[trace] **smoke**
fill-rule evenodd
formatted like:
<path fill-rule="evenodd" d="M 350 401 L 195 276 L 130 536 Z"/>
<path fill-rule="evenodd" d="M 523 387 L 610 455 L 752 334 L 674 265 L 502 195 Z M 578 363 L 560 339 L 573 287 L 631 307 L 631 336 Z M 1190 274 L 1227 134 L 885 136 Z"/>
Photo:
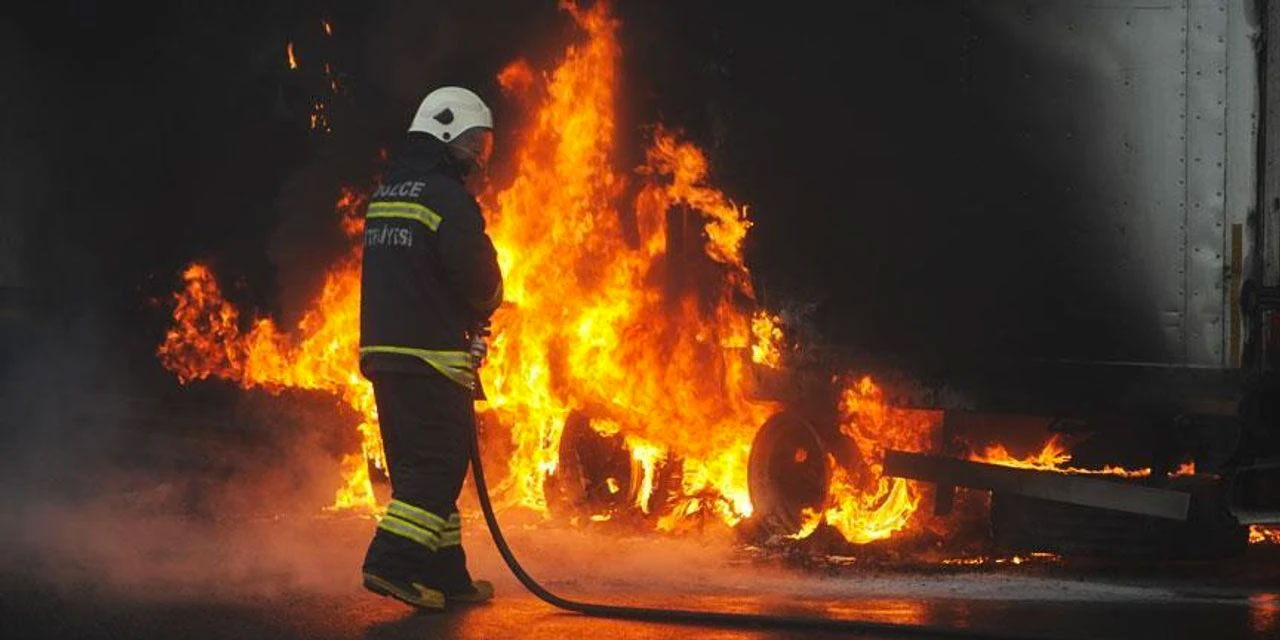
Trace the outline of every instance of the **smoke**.
<path fill-rule="evenodd" d="M 1166 587 L 1087 582 L 1048 572 L 1030 572 L 1020 575 L 984 570 L 945 571 L 934 568 L 880 570 L 872 567 L 823 573 L 795 569 L 761 559 L 759 552 L 737 545 L 729 532 L 675 538 L 656 534 L 624 534 L 544 527 L 525 528 L 510 514 L 498 514 L 516 556 L 534 578 L 559 595 L 590 601 L 642 605 L 682 606 L 679 597 L 697 597 L 700 607 L 710 603 L 736 610 L 751 609 L 783 597 L 789 602 L 836 600 L 847 602 L 849 609 L 840 613 L 889 622 L 918 622 L 932 599 L 962 598 L 968 600 L 1017 601 L 1060 601 L 1169 600 L 1177 595 Z M 483 521 L 463 525 L 472 575 L 493 580 L 504 593 L 522 590 L 482 531 Z"/>
<path fill-rule="evenodd" d="M 349 441 L 353 416 L 345 415 L 331 398 L 302 393 L 277 396 L 234 389 L 216 382 L 161 392 L 129 370 L 127 356 L 111 346 L 112 333 L 103 319 L 88 313 L 61 331 L 30 331 L 21 350 L 5 361 L 0 384 L 0 441 L 6 454 L 0 473 L 0 579 L 28 581 L 46 588 L 127 594 L 131 597 L 184 598 L 263 594 L 296 588 L 323 589 L 351 572 L 370 524 L 359 520 L 350 544 L 319 552 L 303 541 L 341 538 L 341 525 L 319 537 L 312 527 L 332 498 L 338 481 L 338 453 L 356 447 Z"/>

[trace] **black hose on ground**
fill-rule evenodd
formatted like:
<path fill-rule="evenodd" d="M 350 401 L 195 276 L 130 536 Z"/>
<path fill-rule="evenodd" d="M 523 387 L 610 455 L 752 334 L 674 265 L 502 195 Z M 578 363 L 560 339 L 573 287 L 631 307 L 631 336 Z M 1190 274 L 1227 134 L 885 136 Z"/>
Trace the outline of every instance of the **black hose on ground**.
<path fill-rule="evenodd" d="M 507 543 L 498 524 L 490 499 L 479 452 L 478 434 L 474 428 L 471 455 L 472 468 L 476 489 L 483 514 L 496 547 L 509 568 L 522 585 L 540 599 L 556 607 L 590 616 L 659 623 L 672 623 L 727 627 L 810 629 L 863 634 L 874 633 L 890 635 L 988 639 L 997 640 L 1015 637 L 960 628 L 913 624 L 898 624 L 807 616 L 742 613 L 624 606 L 583 602 L 564 598 L 549 591 L 531 577 L 519 563 Z"/>

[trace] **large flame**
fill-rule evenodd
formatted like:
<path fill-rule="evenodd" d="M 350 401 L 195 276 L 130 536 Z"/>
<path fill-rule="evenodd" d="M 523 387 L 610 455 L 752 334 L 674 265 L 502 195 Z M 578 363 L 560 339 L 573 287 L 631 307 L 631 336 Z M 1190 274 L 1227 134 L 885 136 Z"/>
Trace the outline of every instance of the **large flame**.
<path fill-rule="evenodd" d="M 752 357 L 777 366 L 776 331 L 772 317 L 753 314 L 750 280 L 741 253 L 748 226 L 746 211 L 707 184 L 708 162 L 698 149 L 665 129 L 655 129 L 645 163 L 633 177 L 613 167 L 614 106 L 619 48 L 605 2 L 586 10 L 565 6 L 585 37 L 537 87 L 526 63 L 518 63 L 501 74 L 504 85 L 542 93 L 514 154 L 518 173 L 510 186 L 482 197 L 506 283 L 506 303 L 494 317 L 491 355 L 482 375 L 490 409 L 510 431 L 514 449 L 506 479 L 498 486 L 503 502 L 545 512 L 544 482 L 557 470 L 560 434 L 571 411 L 587 409 L 622 433 L 638 468 L 636 505 L 647 512 L 658 462 L 679 459 L 683 472 L 680 494 L 663 498 L 662 516 L 678 519 L 701 511 L 733 523 L 751 513 L 744 472 L 752 434 L 773 408 L 748 400 L 748 367 Z M 361 415 L 362 452 L 344 460 L 344 482 L 335 506 L 375 508 L 365 459 L 384 469 L 371 387 L 357 372 L 360 196 L 351 191 L 338 205 L 354 248 L 328 272 L 324 288 L 293 332 L 282 332 L 272 319 L 258 319 L 242 331 L 239 311 L 224 298 L 207 266 L 194 264 L 184 272 L 185 287 L 175 295 L 174 325 L 159 349 L 160 358 L 183 382 L 214 376 L 274 391 L 289 387 L 323 390 L 339 396 Z M 703 261 L 667 254 L 667 212 L 677 210 L 702 222 L 700 239 Z M 622 197 L 628 180 L 639 182 L 633 198 Z"/>
<path fill-rule="evenodd" d="M 512 447 L 506 476 L 496 487 L 500 504 L 547 513 L 546 484 L 559 470 L 561 437 L 571 413 L 586 413 L 591 430 L 624 443 L 632 462 L 629 507 L 668 532 L 708 519 L 734 525 L 752 513 L 745 476 L 753 433 L 777 407 L 749 398 L 752 363 L 777 369 L 782 363 L 780 318 L 757 308 L 741 248 L 750 226 L 745 210 L 708 183 L 708 163 L 702 152 L 669 129 L 654 127 L 643 165 L 631 173 L 614 165 L 616 78 L 620 52 L 606 2 L 587 10 L 565 5 L 583 35 L 550 73 L 534 73 L 527 61 L 515 61 L 498 75 L 499 83 L 531 109 L 514 151 L 515 177 L 506 187 L 489 191 L 481 199 L 505 278 L 506 301 L 494 316 L 490 356 L 481 373 L 489 414 L 509 431 Z M 357 372 L 360 242 L 364 195 L 347 190 L 338 204 L 342 226 L 352 239 L 352 250 L 331 268 L 321 291 L 293 332 L 284 332 L 270 318 L 257 319 L 242 330 L 240 312 L 224 298 L 208 266 L 195 263 L 184 272 L 185 287 L 175 294 L 174 324 L 158 351 L 162 362 L 184 382 L 214 376 L 273 391 L 289 388 L 324 390 L 341 398 L 360 415 L 361 452 L 346 456 L 334 507 L 376 510 L 368 468 L 385 469 L 371 387 Z M 856 543 L 882 539 L 906 527 L 921 498 L 916 484 L 883 476 L 884 449 L 924 450 L 938 421 L 936 413 L 892 409 L 870 378 L 851 379 L 840 401 L 841 431 L 854 442 L 864 464 L 850 471 L 832 463 L 832 489 L 821 513 L 812 513 Z M 679 485 L 655 497 L 662 465 L 679 465 Z M 609 493 L 620 493 L 619 478 L 606 478 Z M 613 513 L 596 513 L 591 521 L 610 520 Z"/>
<path fill-rule="evenodd" d="M 491 356 L 482 373 L 490 407 L 511 430 L 515 450 L 508 475 L 498 488 L 508 502 L 545 512 L 544 482 L 557 470 L 561 434 L 570 412 L 586 408 L 624 434 L 643 476 L 637 501 L 648 499 L 654 465 L 663 458 L 682 462 L 682 494 L 667 504 L 662 515 L 683 517 L 709 509 L 731 524 L 752 513 L 746 485 L 746 464 L 751 438 L 772 408 L 747 399 L 753 310 L 734 300 L 751 300 L 752 294 L 741 248 L 749 226 L 745 211 L 707 184 L 708 162 L 698 149 L 665 129 L 656 128 L 644 164 L 633 177 L 614 169 L 616 75 L 620 51 L 614 36 L 617 24 L 599 2 L 590 10 L 568 9 L 587 39 L 568 49 L 561 64 L 537 87 L 544 95 L 515 154 L 519 172 L 512 184 L 496 194 L 486 212 L 506 281 L 506 304 L 495 314 Z M 667 214 L 678 209 L 701 217 L 706 262 L 689 264 L 668 249 Z M 532 79 L 522 60 L 500 74 L 505 86 L 520 87 Z M 628 180 L 641 181 L 634 198 L 621 197 Z M 681 269 L 689 269 L 683 289 L 670 286 Z"/>

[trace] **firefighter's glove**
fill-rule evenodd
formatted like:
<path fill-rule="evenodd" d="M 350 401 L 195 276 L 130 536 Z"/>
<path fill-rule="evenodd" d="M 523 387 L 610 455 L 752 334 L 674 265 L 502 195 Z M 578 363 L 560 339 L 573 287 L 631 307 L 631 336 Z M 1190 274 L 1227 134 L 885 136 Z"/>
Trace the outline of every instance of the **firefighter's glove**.
<path fill-rule="evenodd" d="M 469 354 L 474 369 L 478 370 L 483 363 L 487 354 L 488 348 L 486 335 L 478 334 L 472 337 Z"/>

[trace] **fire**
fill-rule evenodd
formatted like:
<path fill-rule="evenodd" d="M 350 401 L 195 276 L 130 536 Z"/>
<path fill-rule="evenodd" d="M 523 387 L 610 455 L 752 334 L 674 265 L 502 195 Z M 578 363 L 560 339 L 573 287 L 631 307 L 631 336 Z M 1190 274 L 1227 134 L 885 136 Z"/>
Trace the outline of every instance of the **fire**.
<path fill-rule="evenodd" d="M 245 388 L 263 388 L 275 394 L 287 388 L 320 390 L 337 396 L 364 418 L 357 427 L 362 436 L 362 452 L 346 456 L 342 462 L 344 480 L 335 497 L 334 507 L 373 510 L 377 506 L 369 480 L 367 460 L 380 470 L 385 468 L 371 385 L 358 373 L 359 245 L 355 240 L 362 234 L 361 211 L 365 197 L 347 189 L 337 203 L 344 231 L 353 239 L 353 249 L 329 270 L 321 291 L 290 335 L 285 333 L 269 318 L 254 319 L 243 332 L 240 312 L 226 300 L 207 265 L 193 263 L 183 273 L 184 288 L 174 294 L 173 324 L 157 351 L 160 361 L 183 382 L 214 377 L 233 381 Z"/>
<path fill-rule="evenodd" d="M 671 531 L 694 514 L 711 515 L 731 525 L 752 512 L 745 476 L 751 437 L 773 408 L 747 399 L 753 311 L 734 301 L 753 297 L 740 247 L 750 225 L 745 211 L 707 183 L 708 164 L 701 151 L 664 128 L 656 128 L 643 165 L 632 178 L 614 169 L 616 83 L 620 51 L 615 36 L 618 24 L 599 2 L 588 10 L 565 6 L 586 39 L 568 48 L 558 67 L 538 78 L 521 60 L 503 70 L 499 82 L 515 92 L 536 81 L 542 97 L 514 154 L 519 173 L 509 186 L 485 198 L 489 226 L 505 276 L 507 301 L 494 317 L 490 360 L 480 374 L 489 397 L 488 406 L 510 430 L 515 449 L 499 491 L 505 503 L 545 512 L 544 482 L 557 470 L 561 432 L 569 412 L 586 407 L 608 418 L 626 439 L 638 470 L 636 506 L 648 505 L 655 465 L 661 460 L 678 460 L 682 469 L 680 495 L 662 497 L 657 526 Z M 703 262 L 683 263 L 668 251 L 667 214 L 679 207 L 703 220 Z M 621 197 L 629 179 L 641 182 L 629 203 Z M 686 274 L 683 289 L 663 286 Z"/>
<path fill-rule="evenodd" d="M 506 74 L 512 87 L 539 81 L 540 98 L 512 154 L 519 172 L 508 186 L 481 198 L 506 280 L 506 304 L 495 314 L 489 363 L 480 373 L 489 398 L 486 406 L 508 430 L 515 446 L 506 477 L 496 489 L 501 503 L 546 512 L 543 484 L 557 470 L 561 432 L 570 411 L 591 410 L 593 427 L 623 434 L 634 462 L 635 508 L 650 511 L 659 463 L 678 461 L 682 471 L 676 495 L 658 496 L 655 517 L 660 528 L 677 529 L 685 518 L 696 515 L 734 524 L 752 512 L 745 478 L 751 437 L 775 407 L 747 399 L 752 356 L 769 360 L 772 347 L 756 345 L 754 337 L 778 339 L 766 315 L 753 321 L 752 288 L 741 250 L 749 225 L 745 211 L 707 183 L 708 163 L 699 149 L 665 129 L 655 128 L 644 165 L 632 177 L 612 166 L 616 77 L 620 52 L 605 2 L 587 10 L 565 7 L 586 38 L 568 49 L 554 71 L 536 77 L 525 64 Z M 353 249 L 328 272 L 324 288 L 293 332 L 284 332 L 270 319 L 256 319 L 244 330 L 239 311 L 224 298 L 207 266 L 194 264 L 184 274 L 185 287 L 174 295 L 173 324 L 157 354 L 181 381 L 217 377 L 275 392 L 287 388 L 318 389 L 339 396 L 361 416 L 362 452 L 347 457 L 335 506 L 376 509 L 365 460 L 385 469 L 370 386 L 357 372 L 360 194 L 348 191 L 339 205 Z M 703 237 L 684 240 L 686 246 L 701 247 L 702 260 L 667 253 L 667 212 L 678 209 L 703 221 Z M 624 186 L 633 179 L 639 184 L 634 197 L 623 201 Z M 313 114 L 313 127 L 327 127 L 320 112 Z"/>
<path fill-rule="evenodd" d="M 996 444 L 985 447 L 981 453 L 970 453 L 969 460 L 1011 467 L 1044 471 L 1078 474 L 1111 475 L 1134 478 L 1149 477 L 1153 471 L 1149 468 L 1129 469 L 1119 466 L 1107 465 L 1100 469 L 1087 469 L 1069 466 L 1072 456 L 1061 442 L 1059 436 L 1055 434 L 1043 446 L 1041 450 L 1022 458 L 1014 457 L 1002 444 Z M 1171 475 L 1195 475 L 1195 467 L 1194 462 L 1185 462 Z"/>
<path fill-rule="evenodd" d="M 762 310 L 756 313 L 751 319 L 751 329 L 754 339 L 751 356 L 753 362 L 775 369 L 781 366 L 782 353 L 779 346 L 784 337 L 783 332 L 779 325 L 780 321 L 779 317 Z"/>
<path fill-rule="evenodd" d="M 1260 525 L 1255 524 L 1249 526 L 1249 544 L 1259 544 L 1280 545 L 1280 527 Z"/>
<path fill-rule="evenodd" d="M 1017 565 L 1032 562 L 1051 564 L 1059 563 L 1062 559 L 1060 555 L 1048 552 L 1031 552 L 1025 556 L 1016 554 L 1011 556 L 976 556 L 941 559 L 941 564 L 955 566 L 974 566 L 1010 564 Z"/>
<path fill-rule="evenodd" d="M 522 95 L 526 94 L 534 87 L 535 77 L 533 69 L 525 59 L 518 59 L 507 66 L 498 74 L 497 79 L 503 90 L 509 94 Z"/>
<path fill-rule="evenodd" d="M 662 531 L 679 531 L 706 520 L 734 525 L 752 514 L 745 475 L 753 433 L 777 407 L 750 399 L 750 366 L 781 367 L 783 334 L 780 317 L 753 307 L 754 293 L 741 248 L 751 226 L 746 210 L 709 183 L 709 164 L 703 152 L 668 128 L 654 127 L 643 164 L 632 173 L 614 166 L 618 63 L 621 53 L 606 2 L 585 9 L 564 5 L 583 36 L 550 72 L 536 73 L 524 59 L 511 63 L 497 76 L 500 85 L 530 109 L 511 154 L 517 171 L 511 183 L 480 198 L 504 275 L 506 301 L 494 316 L 489 363 L 479 372 L 489 400 L 482 407 L 508 430 L 514 448 L 495 496 L 501 505 L 548 513 L 544 485 L 558 470 L 561 434 L 571 412 L 588 412 L 590 428 L 605 436 L 620 435 L 631 457 L 631 506 Z M 174 294 L 173 324 L 157 354 L 182 382 L 215 377 L 276 393 L 287 388 L 319 390 L 340 398 L 360 416 L 361 451 L 345 456 L 333 507 L 373 511 L 377 508 L 369 472 L 386 469 L 371 386 L 358 372 L 359 265 L 364 194 L 348 189 L 336 205 L 352 247 L 328 272 L 322 289 L 294 329 L 285 332 L 269 317 L 247 322 L 224 296 L 207 264 L 192 264 L 182 273 L 184 287 Z M 840 431 L 854 443 L 862 464 L 847 468 L 828 457 L 832 483 L 822 508 L 805 512 L 799 539 L 825 523 L 856 544 L 883 539 L 909 527 L 923 496 L 916 483 L 882 474 L 885 449 L 927 450 L 941 414 L 888 407 L 881 389 L 868 377 L 849 380 L 839 398 Z M 1054 437 L 1037 454 L 1019 460 L 997 444 L 970 459 L 1032 469 L 1141 476 L 1151 470 L 1081 470 L 1066 466 L 1072 457 Z M 657 496 L 659 468 L 678 464 L 680 486 Z M 329 131 L 326 103 L 317 99 L 310 117 L 312 129 Z M 327 63 L 323 72 L 334 95 L 340 92 L 336 75 Z M 1274 530 L 1253 529 L 1250 535 L 1277 541 Z M 289 69 L 298 69 L 292 41 L 286 47 Z M 623 491 L 619 477 L 605 481 L 611 494 Z M 681 229 L 667 229 L 672 216 L 686 218 Z M 589 521 L 610 521 L 613 513 L 597 513 Z"/>
<path fill-rule="evenodd" d="M 309 125 L 312 130 L 327 132 L 331 131 L 326 111 L 326 103 L 318 100 L 313 103 L 312 110 L 309 116 Z"/>
<path fill-rule="evenodd" d="M 632 437 L 627 439 L 627 445 L 634 463 L 633 468 L 632 486 L 637 487 L 636 498 L 633 505 L 647 515 L 651 511 L 650 503 L 655 485 L 655 475 L 658 463 L 666 459 L 667 453 L 664 447 L 647 442 L 639 438 Z"/>
<path fill-rule="evenodd" d="M 941 412 L 893 408 L 885 403 L 883 391 L 869 376 L 851 382 L 843 389 L 840 402 L 841 432 L 853 440 L 865 466 L 859 474 L 846 469 L 829 456 L 831 479 L 826 503 L 821 514 L 823 521 L 834 527 L 848 540 L 855 543 L 864 543 L 886 538 L 906 528 L 922 500 L 922 491 L 917 484 L 902 478 L 889 478 L 882 473 L 885 449 L 920 451 L 928 449 L 934 432 L 941 421 Z M 811 531 L 816 527 L 816 514 L 809 512 L 800 532 Z"/>
<path fill-rule="evenodd" d="M 746 210 L 710 184 L 706 155 L 669 128 L 653 127 L 643 165 L 631 173 L 615 168 L 615 105 L 620 51 L 606 2 L 588 8 L 564 7 L 584 36 L 549 73 L 536 73 L 521 59 L 499 74 L 501 86 L 528 99 L 527 123 L 510 154 L 518 170 L 510 183 L 480 197 L 505 279 L 505 303 L 494 316 L 489 360 L 480 373 L 488 399 L 481 407 L 509 431 L 513 451 L 494 495 L 500 505 L 547 513 L 546 482 L 558 471 L 561 436 L 570 413 L 587 412 L 591 429 L 605 436 L 620 436 L 632 459 L 629 506 L 663 531 L 680 531 L 707 521 L 735 525 L 753 513 L 745 478 L 752 437 L 777 407 L 750 398 L 751 366 L 781 367 L 783 334 L 779 316 L 754 308 L 754 293 L 741 248 L 751 226 Z M 207 266 L 194 263 L 184 274 L 185 287 L 174 295 L 173 327 L 158 350 L 161 361 L 183 381 L 216 377 L 274 392 L 287 388 L 317 389 L 339 396 L 361 416 L 362 450 L 345 457 L 334 507 L 376 510 L 368 469 L 385 469 L 371 387 L 357 371 L 361 193 L 347 190 L 337 207 L 353 248 L 329 270 L 323 290 L 291 333 L 283 331 L 269 318 L 256 319 L 243 329 L 240 312 L 225 299 Z M 801 538 L 825 521 L 854 543 L 882 539 L 907 528 L 923 496 L 915 483 L 882 475 L 885 449 L 926 450 L 940 418 L 938 413 L 887 407 L 882 390 L 868 377 L 849 380 L 839 399 L 840 431 L 852 441 L 863 463 L 847 470 L 831 458 L 832 486 L 823 508 L 809 512 Z M 660 469 L 678 468 L 679 486 L 657 495 Z M 623 491 L 619 477 L 605 479 L 611 495 Z M 589 521 L 610 521 L 613 513 L 596 513 Z M 668 220 L 680 218 L 682 226 L 668 230 Z"/>

